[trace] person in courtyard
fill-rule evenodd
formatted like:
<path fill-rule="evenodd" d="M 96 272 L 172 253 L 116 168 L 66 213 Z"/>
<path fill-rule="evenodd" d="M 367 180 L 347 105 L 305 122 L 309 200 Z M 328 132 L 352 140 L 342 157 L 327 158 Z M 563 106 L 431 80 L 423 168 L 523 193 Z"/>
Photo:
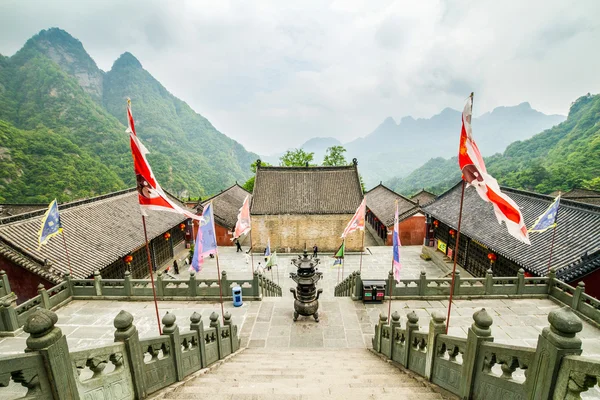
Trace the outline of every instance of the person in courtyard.
<path fill-rule="evenodd" d="M 174 260 L 173 265 L 173 269 L 175 274 L 178 275 L 179 273 L 179 267 L 177 261 L 178 260 Z"/>
<path fill-rule="evenodd" d="M 236 254 L 237 252 L 241 252 L 243 251 L 240 243 L 238 239 L 237 238 L 235 242 L 236 248 Z"/>
<path fill-rule="evenodd" d="M 259 262 L 257 268 L 258 269 L 256 269 L 259 274 L 264 274 L 264 270 L 261 264 L 261 262 Z"/>
<path fill-rule="evenodd" d="M 245 254 L 245 260 L 246 264 L 249 264 L 251 259 L 250 253 L 249 255 L 250 250 L 248 250 Z"/>
<path fill-rule="evenodd" d="M 318 252 L 318 248 L 316 244 L 313 247 L 313 258 L 317 258 Z"/>

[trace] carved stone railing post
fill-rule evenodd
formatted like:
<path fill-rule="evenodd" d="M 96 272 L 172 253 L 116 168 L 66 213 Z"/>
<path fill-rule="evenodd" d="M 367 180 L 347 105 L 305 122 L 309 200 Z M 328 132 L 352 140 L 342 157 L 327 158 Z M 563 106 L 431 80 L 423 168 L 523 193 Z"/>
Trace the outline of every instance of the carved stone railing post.
<path fill-rule="evenodd" d="M 203 322 L 200 314 L 196 312 L 192 312 L 194 313 L 190 317 L 190 330 L 197 332 L 198 336 L 200 349 L 201 367 L 204 368 L 207 366 L 206 357 L 206 352 L 204 334 Z"/>
<path fill-rule="evenodd" d="M 419 281 L 419 294 L 420 296 L 424 296 L 426 295 L 427 285 L 427 278 L 425 270 L 420 272 Z"/>
<path fill-rule="evenodd" d="M 396 340 L 394 340 L 394 337 L 395 329 L 401 327 L 401 318 L 400 314 L 396 311 L 395 310 L 391 317 L 390 326 L 390 343 L 391 347 L 390 354 L 393 356 L 389 358 L 393 358 L 394 352 L 394 348 L 396 344 Z"/>
<path fill-rule="evenodd" d="M 466 346 L 463 358 L 463 365 L 462 369 L 463 373 L 462 379 L 460 384 L 461 394 L 461 398 L 469 400 L 472 396 L 472 392 L 474 384 L 474 380 L 476 373 L 476 366 L 480 347 L 483 342 L 492 342 L 493 338 L 491 334 L 491 326 L 493 322 L 491 317 L 484 308 L 472 314 L 474 322 L 468 331 Z"/>
<path fill-rule="evenodd" d="M 388 278 L 386 288 L 386 294 L 389 298 L 390 297 L 393 295 L 393 290 L 395 286 L 396 283 L 394 277 L 393 271 L 389 271 L 388 276 Z"/>
<path fill-rule="evenodd" d="M 125 344 L 126 353 L 132 379 L 135 398 L 142 399 L 146 397 L 146 388 L 144 380 L 143 364 L 144 354 L 143 350 L 140 345 L 139 336 L 138 332 L 133 322 L 133 316 L 127 311 L 121 310 L 114 320 L 113 323 L 116 330 L 114 334 L 114 341 Z"/>
<path fill-rule="evenodd" d="M 0 281 L 2 281 L 2 288 L 3 293 L 0 293 L 0 297 L 7 295 L 8 295 L 12 292 L 11 289 L 8 277 L 5 271 L 4 270 L 0 270 Z"/>
<path fill-rule="evenodd" d="M 446 330 L 446 316 L 443 312 L 435 311 L 431 315 L 431 320 L 430 320 L 428 336 L 427 347 L 428 350 L 426 355 L 425 376 L 427 379 L 431 380 L 433 365 L 434 358 L 436 354 L 436 348 L 435 344 L 436 340 L 436 336 L 439 334 L 444 334 Z"/>
<path fill-rule="evenodd" d="M 220 281 L 221 286 L 220 290 L 222 291 L 222 295 L 225 297 L 231 295 L 230 289 L 230 285 L 228 279 L 226 271 L 222 271 L 221 274 L 221 283 Z"/>
<path fill-rule="evenodd" d="M 554 287 L 556 279 L 556 272 L 553 270 L 551 270 L 548 275 L 548 294 L 550 294 L 553 287 Z"/>
<path fill-rule="evenodd" d="M 197 292 L 198 286 L 196 280 L 196 275 L 195 271 L 191 271 L 190 273 L 188 287 L 188 296 L 193 297 L 197 296 Z"/>
<path fill-rule="evenodd" d="M 560 309 L 551 311 L 548 316 L 550 327 L 544 328 L 538 339 L 535 357 L 528 379 L 530 386 L 531 396 L 528 398 L 537 400 L 548 399 L 554 391 L 554 386 L 556 382 L 562 358 L 569 355 L 579 355 L 583 352 L 581 348 L 582 342 L 575 334 L 581 331 L 583 326 L 581 321 L 569 307 L 566 306 Z"/>
<path fill-rule="evenodd" d="M 524 274 L 524 269 L 522 268 L 520 268 L 517 274 L 517 293 L 518 295 L 522 295 L 524 292 L 525 287 Z"/>
<path fill-rule="evenodd" d="M 232 324 L 231 315 L 227 310 L 224 315 L 224 326 L 229 326 L 230 328 L 231 351 L 233 353 L 239 349 L 239 339 L 237 333 L 237 326 Z"/>
<path fill-rule="evenodd" d="M 171 346 L 173 350 L 174 360 L 176 371 L 177 380 L 180 381 L 185 377 L 183 368 L 182 359 L 183 355 L 182 354 L 181 343 L 179 329 L 175 322 L 176 322 L 176 316 L 172 313 L 167 312 L 162 319 L 163 326 L 162 335 L 170 336 Z"/>
<path fill-rule="evenodd" d="M 219 315 L 215 312 L 213 311 L 209 317 L 210 321 L 210 326 L 211 328 L 215 328 L 217 340 L 218 358 L 221 359 L 222 349 L 222 343 L 221 332 L 222 328 L 219 322 Z"/>
<path fill-rule="evenodd" d="M 38 294 L 39 296 L 40 294 L 41 302 L 40 306 L 46 309 L 51 309 L 49 296 L 47 292 L 47 291 L 42 283 L 40 283 L 37 288 Z"/>
<path fill-rule="evenodd" d="M 493 273 L 492 269 L 488 269 L 486 273 L 485 280 L 485 295 L 489 295 L 493 294 L 494 285 L 493 278 Z"/>
<path fill-rule="evenodd" d="M 67 273 L 64 274 L 64 279 L 67 283 L 67 288 L 69 296 L 69 297 L 73 297 L 73 289 L 72 278 L 71 274 L 67 272 Z"/>
<path fill-rule="evenodd" d="M 132 292 L 131 275 L 130 271 L 125 271 L 124 276 L 124 281 L 123 285 L 125 294 L 128 298 L 132 296 Z"/>
<path fill-rule="evenodd" d="M 260 286 L 259 276 L 258 271 L 254 271 L 253 278 L 253 282 L 252 284 L 254 296 L 260 299 L 262 296 L 262 294 Z"/>
<path fill-rule="evenodd" d="M 12 302 L 9 298 L 5 298 L 0 304 L 0 329 L 4 334 L 17 331 L 20 327 L 18 321 L 16 310 Z M 11 334 L 15 336 L 15 333 Z"/>
<path fill-rule="evenodd" d="M 156 275 L 156 294 L 157 296 L 162 298 L 164 295 L 163 275 L 162 271 L 159 271 Z"/>
<path fill-rule="evenodd" d="M 362 283 L 361 272 L 357 270 L 356 275 L 356 280 L 354 288 L 354 292 L 352 294 L 352 300 L 358 300 L 362 299 Z"/>
<path fill-rule="evenodd" d="M 460 294 L 460 271 L 456 269 L 455 274 L 454 287 L 454 291 L 453 295 L 456 296 Z"/>
<path fill-rule="evenodd" d="M 580 281 L 575 289 L 575 291 L 573 295 L 571 307 L 572 309 L 577 310 L 579 309 L 579 305 L 581 301 L 582 295 L 585 291 L 585 283 L 582 281 Z"/>
<path fill-rule="evenodd" d="M 383 326 L 387 323 L 387 317 L 382 313 L 381 312 L 379 316 L 379 320 L 375 328 L 375 333 L 374 335 L 372 345 L 373 343 L 373 348 L 377 353 L 381 352 L 381 338 L 382 330 Z"/>
<path fill-rule="evenodd" d="M 61 329 L 55 326 L 58 319 L 57 315 L 53 312 L 49 310 L 39 308 L 28 317 L 23 330 L 31 335 L 26 340 L 27 346 L 25 352 L 36 352 L 43 357 L 44 363 L 53 394 L 53 399 L 62 399 L 77 400 L 80 398 L 76 383 L 66 338 L 62 333 Z"/>
<path fill-rule="evenodd" d="M 410 344 L 412 341 L 413 332 L 419 330 L 419 326 L 418 324 L 419 318 L 417 314 L 413 311 L 407 314 L 407 322 L 405 332 L 406 336 L 405 343 L 407 343 L 406 350 L 404 353 L 404 359 L 400 361 L 403 366 L 408 367 L 408 362 L 410 355 L 411 348 Z"/>
<path fill-rule="evenodd" d="M 94 285 L 95 295 L 98 296 L 102 296 L 102 291 L 101 280 L 102 278 L 100 272 L 97 270 L 93 273 Z"/>

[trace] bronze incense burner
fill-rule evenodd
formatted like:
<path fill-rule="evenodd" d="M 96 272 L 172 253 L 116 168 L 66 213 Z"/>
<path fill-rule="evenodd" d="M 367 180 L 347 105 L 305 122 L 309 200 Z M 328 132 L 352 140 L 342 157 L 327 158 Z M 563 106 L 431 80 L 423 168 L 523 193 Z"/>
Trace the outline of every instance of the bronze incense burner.
<path fill-rule="evenodd" d="M 296 283 L 298 287 L 290 289 L 294 296 L 294 321 L 297 321 L 299 315 L 308 316 L 313 316 L 316 322 L 319 322 L 318 309 L 318 298 L 324 289 L 316 289 L 316 284 L 322 277 L 322 273 L 316 271 L 316 267 L 319 263 L 319 259 L 308 255 L 306 249 L 301 257 L 300 254 L 297 259 L 293 259 L 292 262 L 297 269 L 297 273 L 290 273 L 290 276 Z"/>

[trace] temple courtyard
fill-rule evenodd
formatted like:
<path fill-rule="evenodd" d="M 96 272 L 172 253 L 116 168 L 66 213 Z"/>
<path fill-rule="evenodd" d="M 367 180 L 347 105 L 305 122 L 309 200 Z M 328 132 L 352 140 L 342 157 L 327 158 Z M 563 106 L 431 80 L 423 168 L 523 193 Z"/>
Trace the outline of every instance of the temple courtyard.
<path fill-rule="evenodd" d="M 278 255 L 279 265 L 273 268 L 273 280 L 282 287 L 283 297 L 266 297 L 261 301 L 245 301 L 241 307 L 234 307 L 230 300 L 224 302 L 224 308 L 232 314 L 234 323 L 240 327 L 241 347 L 282 349 L 289 348 L 369 348 L 380 312 L 387 315 L 389 303 L 368 304 L 345 297 L 333 297 L 334 288 L 343 271 L 332 268 L 333 260 L 331 254 L 321 255 L 320 271 L 324 276 L 317 286 L 324 289 L 320 299 L 320 322 L 316 323 L 312 318 L 301 317 L 297 322 L 293 322 L 293 298 L 288 289 L 294 285 L 288 273 L 297 271 L 289 260 L 297 255 Z M 548 299 L 498 299 L 454 300 L 448 334 L 465 338 L 472 323 L 472 313 L 483 306 L 493 318 L 492 333 L 495 342 L 521 346 L 534 347 L 541 330 L 548 325 L 547 316 L 550 311 L 561 306 Z M 93 300 L 88 301 L 76 300 L 57 310 L 58 325 L 66 336 L 71 350 L 113 343 L 114 330 L 113 319 L 122 308 L 134 315 L 134 322 L 142 338 L 158 334 L 154 303 L 145 301 L 128 302 Z M 161 318 L 168 311 L 177 315 L 177 323 L 183 331 L 189 329 L 189 317 L 195 311 L 201 313 L 206 327 L 209 322 L 208 317 L 214 311 L 221 314 L 220 303 L 189 301 L 159 301 L 158 305 Z M 403 263 L 402 276 L 407 279 L 417 278 L 423 270 L 430 278 L 446 276 L 447 272 L 430 261 L 420 259 L 421 246 L 407 246 L 402 249 Z M 399 312 L 404 326 L 407 312 L 414 310 L 419 317 L 420 330 L 427 331 L 430 315 L 435 310 L 446 313 L 448 301 L 409 300 L 392 302 L 391 310 Z M 390 267 L 391 247 L 370 247 L 362 256 L 362 279 L 386 279 Z M 228 279 L 248 279 L 252 272 L 251 263 L 245 264 L 244 253 L 236 253 L 234 248 L 220 248 L 219 260 L 221 270 L 227 271 Z M 600 329 L 584 321 L 583 331 L 577 335 L 582 339 L 584 355 L 600 359 Z M 26 332 L 14 337 L 0 339 L 0 354 L 21 353 L 26 346 Z M 360 268 L 360 254 L 347 254 L 344 267 L 344 276 Z M 216 277 L 216 259 L 207 259 L 198 278 Z M 180 277 L 190 276 L 182 266 Z M 264 260 L 254 256 L 255 267 Z M 185 255 L 181 251 L 177 256 L 181 258 Z M 266 271 L 267 278 L 272 272 Z"/>

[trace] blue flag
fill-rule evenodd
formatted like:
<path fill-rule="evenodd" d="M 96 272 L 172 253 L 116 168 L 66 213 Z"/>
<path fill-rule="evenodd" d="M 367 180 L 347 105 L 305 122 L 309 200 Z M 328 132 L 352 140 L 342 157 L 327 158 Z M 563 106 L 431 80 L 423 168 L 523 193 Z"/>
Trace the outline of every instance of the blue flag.
<path fill-rule="evenodd" d="M 209 203 L 204 209 L 201 220 L 199 222 L 199 227 L 194 249 L 194 253 L 190 269 L 199 272 L 203 262 L 203 258 L 208 255 L 216 253 L 217 245 L 212 207 L 212 203 Z"/>
<path fill-rule="evenodd" d="M 557 216 L 560 203 L 560 193 L 554 201 L 546 211 L 537 219 L 532 228 L 529 229 L 529 232 L 543 232 L 549 229 L 557 226 Z"/>
<path fill-rule="evenodd" d="M 39 244 L 38 249 L 43 245 L 47 243 L 50 238 L 62 232 L 62 227 L 56 198 L 50 204 L 47 210 L 42 219 L 41 227 L 39 231 L 39 235 L 38 240 Z"/>

